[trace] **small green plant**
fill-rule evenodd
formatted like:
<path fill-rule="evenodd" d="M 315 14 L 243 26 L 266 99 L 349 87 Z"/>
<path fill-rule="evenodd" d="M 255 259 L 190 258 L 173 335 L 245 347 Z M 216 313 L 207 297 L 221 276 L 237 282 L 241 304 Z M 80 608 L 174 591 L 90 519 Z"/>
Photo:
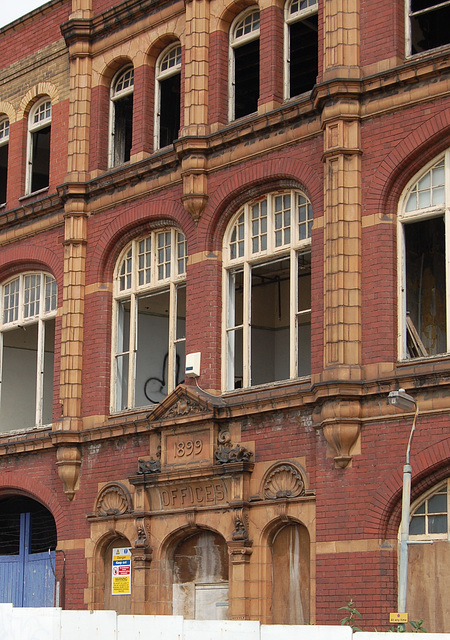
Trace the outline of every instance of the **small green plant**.
<path fill-rule="evenodd" d="M 347 605 L 339 608 L 338 610 L 342 610 L 348 613 L 342 618 L 340 622 L 341 626 L 350 626 L 354 632 L 360 632 L 363 630 L 355 624 L 355 618 L 357 617 L 362 618 L 362 616 L 356 608 L 352 598 L 351 598 Z"/>
<path fill-rule="evenodd" d="M 413 634 L 414 633 L 427 633 L 427 631 L 423 626 L 423 620 L 415 621 L 412 620 L 408 622 L 411 625 Z M 390 632 L 396 632 L 401 633 L 406 632 L 406 630 L 405 625 L 401 624 L 394 627 L 390 628 Z"/>

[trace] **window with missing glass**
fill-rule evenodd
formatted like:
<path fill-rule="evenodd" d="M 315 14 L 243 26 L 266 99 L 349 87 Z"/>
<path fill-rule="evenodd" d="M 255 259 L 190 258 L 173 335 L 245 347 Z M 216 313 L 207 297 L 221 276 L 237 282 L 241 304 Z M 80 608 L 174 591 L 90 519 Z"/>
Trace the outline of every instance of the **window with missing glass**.
<path fill-rule="evenodd" d="M 181 45 L 175 44 L 163 51 L 157 62 L 156 69 L 155 114 L 155 149 L 163 148 L 174 142 L 179 136 L 180 122 L 181 76 Z"/>
<path fill-rule="evenodd" d="M 26 193 L 28 194 L 36 192 L 49 186 L 50 166 L 50 156 L 52 107 L 50 98 L 46 97 L 38 101 L 30 111 L 28 122 L 27 168 L 26 179 Z"/>
<path fill-rule="evenodd" d="M 260 76 L 260 45 L 259 41 L 260 29 L 260 11 L 253 9 L 238 16 L 232 25 L 230 31 L 229 78 L 229 121 L 257 112 L 258 107 Z"/>
<path fill-rule="evenodd" d="M 293 189 L 269 194 L 248 202 L 236 214 L 231 221 L 224 238 L 223 253 L 224 258 L 223 389 L 228 390 L 311 375 L 311 233 L 313 221 L 312 204 L 304 193 Z"/>
<path fill-rule="evenodd" d="M 0 205 L 6 203 L 7 195 L 8 162 L 9 144 L 9 133 L 10 125 L 8 117 L 0 117 Z"/>
<path fill-rule="evenodd" d="M 311 91 L 317 81 L 318 67 L 318 0 L 291 0 L 285 6 L 285 99 L 293 97 Z"/>
<path fill-rule="evenodd" d="M 415 54 L 431 50 L 446 45 L 450 44 L 450 31 L 448 27 L 450 20 L 450 0 L 406 0 L 407 4 L 408 21 L 407 42 L 407 49 L 408 54 Z"/>
<path fill-rule="evenodd" d="M 114 281 L 114 314 L 113 359 L 111 404 L 113 412 L 159 403 L 184 379 L 185 345 L 187 241 L 182 232 L 175 228 L 163 228 L 134 240 L 123 250 L 116 266 Z"/>
<path fill-rule="evenodd" d="M 446 237 L 449 223 L 450 205 L 448 193 L 450 184 L 450 150 L 423 168 L 410 182 L 400 200 L 398 219 L 399 281 L 399 358 L 414 358 L 434 356 L 448 353 L 450 344 L 450 328 L 448 320 L 449 259 Z"/>
<path fill-rule="evenodd" d="M 133 115 L 134 68 L 128 67 L 117 74 L 112 83 L 111 88 L 110 115 L 110 132 L 109 163 L 111 167 L 117 166 L 129 161 L 132 147 Z"/>
<path fill-rule="evenodd" d="M 55 326 L 55 319 L 57 308 L 57 285 L 54 277 L 48 273 L 31 272 L 21 274 L 3 283 L 0 288 L 1 302 L 0 347 L 0 432 L 6 432 L 50 424 L 52 420 Z"/>

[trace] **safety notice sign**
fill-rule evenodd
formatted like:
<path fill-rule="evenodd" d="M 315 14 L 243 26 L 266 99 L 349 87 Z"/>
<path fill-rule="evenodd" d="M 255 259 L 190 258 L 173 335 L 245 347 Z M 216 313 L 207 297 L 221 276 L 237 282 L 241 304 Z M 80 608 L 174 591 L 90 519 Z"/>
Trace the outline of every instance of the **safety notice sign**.
<path fill-rule="evenodd" d="M 112 595 L 126 595 L 131 594 L 131 548 L 114 548 L 112 551 Z"/>

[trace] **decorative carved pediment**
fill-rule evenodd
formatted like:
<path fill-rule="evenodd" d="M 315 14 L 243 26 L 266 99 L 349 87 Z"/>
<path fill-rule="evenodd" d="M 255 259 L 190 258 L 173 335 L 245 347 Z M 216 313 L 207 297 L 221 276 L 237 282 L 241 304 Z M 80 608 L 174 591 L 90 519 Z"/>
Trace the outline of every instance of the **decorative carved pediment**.
<path fill-rule="evenodd" d="M 295 498 L 305 494 L 305 482 L 301 471 L 292 463 L 287 462 L 277 464 L 269 470 L 263 481 L 263 495 L 265 499 Z"/>
<path fill-rule="evenodd" d="M 153 410 L 149 416 L 149 422 L 169 420 L 173 422 L 191 416 L 195 417 L 214 414 L 226 405 L 220 397 L 215 397 L 210 395 L 193 389 L 184 385 L 180 385 Z"/>
<path fill-rule="evenodd" d="M 109 483 L 100 490 L 97 498 L 94 510 L 94 515 L 98 517 L 104 517 L 122 515 L 133 511 L 132 502 L 130 493 L 126 487 L 120 483 Z"/>

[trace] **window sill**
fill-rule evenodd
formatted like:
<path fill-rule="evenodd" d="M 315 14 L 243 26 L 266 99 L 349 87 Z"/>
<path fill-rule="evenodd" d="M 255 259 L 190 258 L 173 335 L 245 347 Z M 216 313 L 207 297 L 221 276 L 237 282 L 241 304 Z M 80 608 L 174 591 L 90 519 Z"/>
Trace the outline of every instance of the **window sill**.
<path fill-rule="evenodd" d="M 51 440 L 52 424 L 48 425 L 4 432 L 0 433 L 0 455 L 9 455 L 28 452 L 38 449 L 40 450 L 54 447 Z"/>
<path fill-rule="evenodd" d="M 293 379 L 271 382 L 244 388 L 222 391 L 222 397 L 225 398 L 252 394 L 259 395 L 269 392 L 275 392 L 279 389 L 284 392 L 288 387 L 294 387 L 298 390 L 299 385 L 305 385 L 305 390 L 309 391 L 311 382 L 311 376 L 309 375 Z"/>
<path fill-rule="evenodd" d="M 19 198 L 19 202 L 21 202 L 33 197 L 35 197 L 44 193 L 48 192 L 49 188 L 48 186 L 41 189 L 25 195 Z"/>

